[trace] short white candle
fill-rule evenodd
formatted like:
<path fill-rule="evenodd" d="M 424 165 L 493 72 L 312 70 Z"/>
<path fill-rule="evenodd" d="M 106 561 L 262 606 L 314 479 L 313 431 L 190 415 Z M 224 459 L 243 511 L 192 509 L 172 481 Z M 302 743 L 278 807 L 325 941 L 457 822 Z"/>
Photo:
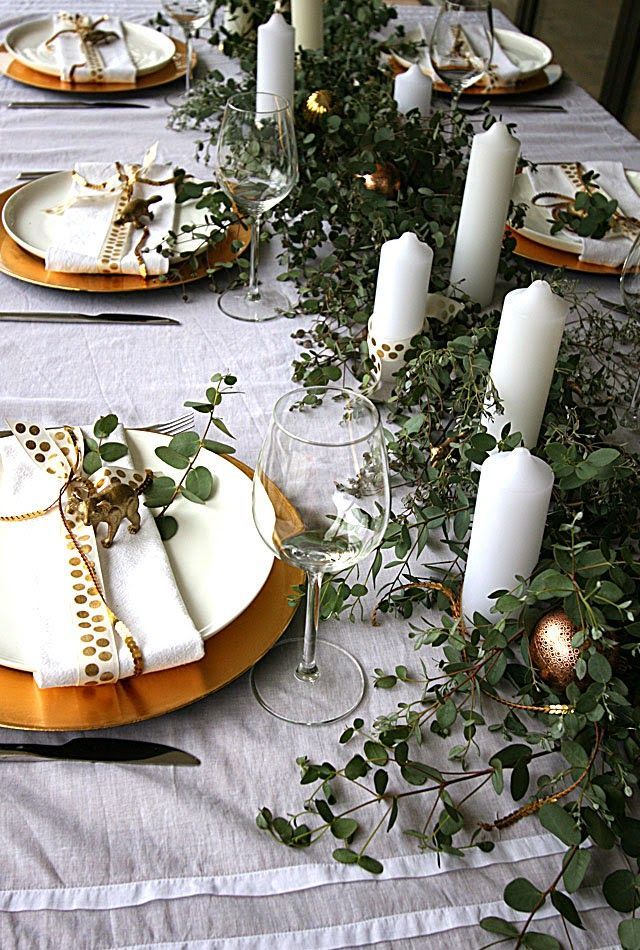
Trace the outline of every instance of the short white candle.
<path fill-rule="evenodd" d="M 484 308 L 490 304 L 493 296 L 502 241 L 520 148 L 520 141 L 512 136 L 504 123 L 496 122 L 489 130 L 474 136 L 458 225 L 450 281 Z"/>
<path fill-rule="evenodd" d="M 529 577 L 538 562 L 554 478 L 552 469 L 543 461 L 532 456 L 527 449 L 522 447 L 510 452 L 493 454 L 482 464 L 462 593 L 462 606 L 464 619 L 471 626 L 474 613 L 478 612 L 487 619 L 498 618 L 490 612 L 494 602 L 489 595 L 498 590 L 511 590 L 517 585 L 516 576 Z"/>
<path fill-rule="evenodd" d="M 405 114 L 414 109 L 418 109 L 421 117 L 428 117 L 431 108 L 432 82 L 430 78 L 424 74 L 418 64 L 413 64 L 407 71 L 396 75 L 394 82 L 394 99 L 401 114 Z"/>
<path fill-rule="evenodd" d="M 226 4 L 224 9 L 223 24 L 224 29 L 230 34 L 236 34 L 243 35 L 248 31 L 251 21 L 251 15 L 252 5 L 246 0 L 244 0 L 243 5 L 231 9 L 229 4 Z"/>
<path fill-rule="evenodd" d="M 374 307 L 371 323 L 371 328 L 375 335 L 386 340 L 402 340 L 410 338 L 422 330 L 425 318 L 425 311 L 433 258 L 433 251 L 428 245 L 420 241 L 414 232 L 405 232 L 400 238 L 385 242 L 381 250 Z"/>
<path fill-rule="evenodd" d="M 273 13 L 267 23 L 260 25 L 257 32 L 257 73 L 256 82 L 258 92 L 273 93 L 285 99 L 293 106 L 294 88 L 294 30 L 280 13 Z"/>
<path fill-rule="evenodd" d="M 291 15 L 292 25 L 295 31 L 295 49 L 314 50 L 323 48 L 324 35 L 323 0 L 291 0 Z"/>
<path fill-rule="evenodd" d="M 505 298 L 490 371 L 491 379 L 498 393 L 503 409 L 499 414 L 487 406 L 487 414 L 483 420 L 488 432 L 498 439 L 505 424 L 510 423 L 512 432 L 522 432 L 525 447 L 533 448 L 537 441 L 569 308 L 569 304 L 561 297 L 553 293 L 548 283 L 537 279 L 528 288 L 512 290 Z"/>

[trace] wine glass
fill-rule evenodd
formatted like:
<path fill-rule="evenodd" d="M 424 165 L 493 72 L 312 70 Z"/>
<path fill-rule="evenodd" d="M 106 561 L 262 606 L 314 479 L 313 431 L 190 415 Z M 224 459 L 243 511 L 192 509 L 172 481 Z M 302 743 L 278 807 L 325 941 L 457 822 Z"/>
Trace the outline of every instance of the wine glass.
<path fill-rule="evenodd" d="M 289 309 L 290 301 L 277 287 L 261 288 L 258 282 L 258 266 L 261 223 L 264 213 L 283 200 L 292 190 L 298 179 L 298 159 L 292 105 L 285 99 L 269 92 L 259 92 L 251 94 L 239 94 L 227 100 L 219 133 L 215 163 L 219 183 L 238 209 L 253 221 L 250 257 L 249 287 L 225 291 L 219 298 L 219 306 L 227 316 L 246 321 L 265 321 L 277 316 L 278 311 Z"/>
<path fill-rule="evenodd" d="M 385 442 L 378 410 L 366 397 L 348 389 L 323 387 L 289 392 L 278 400 L 260 453 L 253 480 L 253 518 L 263 540 L 278 558 L 305 571 L 307 575 L 307 599 L 304 638 L 282 640 L 252 672 L 253 694 L 267 711 L 286 721 L 311 725 L 333 722 L 353 712 L 364 694 L 364 676 L 358 661 L 343 648 L 317 637 L 323 575 L 338 573 L 360 562 L 373 552 L 383 539 L 389 517 L 390 493 Z"/>
<path fill-rule="evenodd" d="M 204 25 L 212 14 L 215 0 L 162 0 L 162 6 L 164 10 L 182 29 L 185 35 L 186 51 L 185 96 L 188 96 L 191 87 L 193 39 L 196 31 Z"/>
<path fill-rule="evenodd" d="M 622 267 L 622 271 L 620 280 L 622 297 L 630 318 L 636 320 L 640 319 L 640 233 L 638 233 L 632 246 L 627 255 Z M 629 404 L 623 418 L 624 424 L 629 428 L 636 429 L 640 427 L 640 376 L 637 381 Z"/>
<path fill-rule="evenodd" d="M 493 27 L 491 3 L 485 0 L 444 0 L 440 8 L 430 40 L 429 53 L 433 68 L 440 78 L 452 90 L 452 109 L 456 109 L 462 91 L 476 82 L 489 69 L 493 47 Z"/>

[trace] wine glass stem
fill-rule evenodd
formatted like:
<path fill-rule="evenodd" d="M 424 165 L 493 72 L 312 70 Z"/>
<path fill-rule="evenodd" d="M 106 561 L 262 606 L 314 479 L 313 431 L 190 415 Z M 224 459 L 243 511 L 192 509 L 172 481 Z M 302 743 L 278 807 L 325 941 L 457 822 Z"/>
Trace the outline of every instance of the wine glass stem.
<path fill-rule="evenodd" d="M 306 682 L 315 682 L 318 678 L 320 673 L 316 664 L 316 644 L 318 628 L 322 579 L 322 573 L 307 572 L 307 594 L 305 626 L 302 659 L 295 672 L 296 678 Z"/>
<path fill-rule="evenodd" d="M 186 52 L 185 91 L 188 96 L 191 88 L 192 70 L 193 33 L 190 28 L 184 28 L 185 35 L 186 47 L 185 54 Z"/>
<path fill-rule="evenodd" d="M 462 87 L 457 85 L 450 88 L 452 88 L 451 111 L 457 111 L 459 106 L 459 102 L 461 95 Z"/>
<path fill-rule="evenodd" d="M 250 269 L 249 284 L 247 294 L 248 299 L 253 300 L 260 300 L 260 294 L 258 280 L 258 276 L 260 235 L 262 222 L 262 215 L 257 215 L 252 225 L 252 231 L 250 251 Z"/>

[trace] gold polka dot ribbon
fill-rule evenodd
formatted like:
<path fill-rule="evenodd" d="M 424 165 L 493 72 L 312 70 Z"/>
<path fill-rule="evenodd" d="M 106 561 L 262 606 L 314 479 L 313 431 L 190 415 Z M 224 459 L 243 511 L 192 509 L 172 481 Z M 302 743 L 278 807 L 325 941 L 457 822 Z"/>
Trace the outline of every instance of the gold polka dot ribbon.
<path fill-rule="evenodd" d="M 80 430 L 71 426 L 47 431 L 34 422 L 9 421 L 10 427 L 19 443 L 36 466 L 59 483 L 57 499 L 45 508 L 20 515 L 0 516 L 0 521 L 19 521 L 44 516 L 57 509 L 59 517 L 61 551 L 65 552 L 68 576 L 67 600 L 70 634 L 76 639 L 78 656 L 77 685 L 101 685 L 115 682 L 120 676 L 117 639 L 121 638 L 132 658 L 134 675 L 140 674 L 144 668 L 142 652 L 123 620 L 117 617 L 106 601 L 100 563 L 96 548 L 96 535 L 93 527 L 83 523 L 77 510 L 70 510 L 66 503 L 67 490 L 73 479 L 84 478 L 92 482 L 98 494 L 112 486 L 125 482 L 138 491 L 145 480 L 145 473 L 118 466 L 103 467 L 91 477 L 83 475 L 82 469 L 84 440 Z"/>

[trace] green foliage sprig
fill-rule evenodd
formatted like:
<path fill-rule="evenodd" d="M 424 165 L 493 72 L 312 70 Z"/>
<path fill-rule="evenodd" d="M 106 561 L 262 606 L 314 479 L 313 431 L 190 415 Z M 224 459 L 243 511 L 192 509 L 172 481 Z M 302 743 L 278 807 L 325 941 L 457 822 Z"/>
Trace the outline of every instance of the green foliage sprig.
<path fill-rule="evenodd" d="M 637 454 L 618 442 L 617 416 L 637 379 L 640 331 L 636 322 L 624 323 L 566 284 L 563 274 L 552 274 L 552 286 L 571 301 L 571 312 L 541 431 L 538 454 L 552 466 L 556 480 L 541 560 L 532 579 L 522 578 L 513 590 L 498 592 L 496 611 L 467 634 L 438 585 L 459 588 L 476 495 L 479 467 L 497 443 L 479 424 L 500 313 L 485 313 L 468 301 L 444 320 L 434 318 L 412 344 L 387 411 L 388 446 L 394 482 L 394 511 L 383 543 L 368 569 L 337 578 L 323 588 L 322 615 L 361 618 L 394 614 L 406 620 L 407 640 L 398 644 L 399 661 L 392 671 L 374 670 L 374 688 L 401 693 L 395 707 L 368 726 L 359 718 L 340 737 L 353 751 L 344 765 L 302 756 L 298 761 L 305 798 L 300 810 L 285 817 L 261 808 L 256 823 L 283 845 L 299 849 L 334 838 L 333 859 L 379 874 L 384 864 L 375 845 L 384 834 L 400 827 L 421 850 L 463 856 L 472 847 L 491 851 L 494 831 L 524 819 L 537 820 L 564 845 L 564 855 L 546 885 L 518 877 L 505 887 L 504 902 L 526 916 L 518 924 L 499 917 L 484 919 L 482 927 L 502 940 L 535 950 L 560 947 L 558 939 L 531 929 L 538 910 L 550 902 L 561 917 L 571 947 L 570 928 L 583 926 L 574 900 L 591 862 L 588 839 L 604 850 L 620 845 L 635 866 L 616 871 L 602 882 L 604 897 L 613 908 L 632 915 L 640 904 L 640 824 L 631 813 L 640 756 L 635 670 L 640 650 L 640 575 L 637 535 L 640 512 L 640 468 Z M 294 379 L 310 386 L 337 380 L 367 384 L 372 368 L 366 348 L 366 326 L 372 307 L 381 242 L 412 229 L 435 250 L 431 290 L 445 290 L 474 126 L 460 112 L 437 109 L 428 121 L 397 115 L 384 53 L 407 44 L 400 29 L 384 40 L 372 40 L 369 33 L 387 28 L 395 15 L 381 0 L 335 1 L 325 12 L 325 55 L 302 53 L 296 79 L 296 119 L 302 178 L 287 202 L 275 209 L 272 223 L 284 246 L 282 279 L 296 281 L 300 299 L 291 314 L 305 318 L 293 334 L 302 349 L 293 369 Z M 206 162 L 226 97 L 253 84 L 255 25 L 269 17 L 272 4 L 258 0 L 246 37 L 212 35 L 248 71 L 248 78 L 225 80 L 216 72 L 203 81 L 174 121 L 201 129 L 200 155 Z M 575 682 L 561 695 L 542 680 L 530 661 L 527 635 L 544 612 L 561 606 L 576 624 L 575 646 L 582 651 Z M 505 803 L 499 820 L 491 813 L 480 825 L 470 821 L 467 802 L 489 785 Z M 366 190 L 363 177 L 385 162 L 397 168 L 401 189 L 392 197 Z M 505 237 L 500 276 L 523 287 L 538 275 L 512 254 L 514 241 Z M 305 98 L 320 88 L 333 94 L 333 112 L 316 124 L 304 117 Z M 627 950 L 640 946 L 640 923 L 633 915 L 619 926 L 619 940 Z M 433 769 L 432 744 L 445 741 L 450 769 Z M 497 445 L 506 452 L 521 444 L 521 434 L 505 429 Z M 522 207 L 512 209 L 512 221 L 522 220 Z M 424 805 L 416 822 L 415 805 Z"/>

